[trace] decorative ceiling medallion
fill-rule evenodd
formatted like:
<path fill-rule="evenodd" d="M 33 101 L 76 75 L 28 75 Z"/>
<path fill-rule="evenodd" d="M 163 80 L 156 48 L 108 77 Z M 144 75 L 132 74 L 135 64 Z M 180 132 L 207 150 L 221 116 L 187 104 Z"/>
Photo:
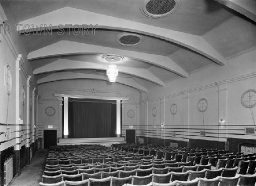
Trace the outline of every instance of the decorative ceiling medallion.
<path fill-rule="evenodd" d="M 170 107 L 170 111 L 172 115 L 176 115 L 177 111 L 177 104 L 172 104 Z"/>
<path fill-rule="evenodd" d="M 152 109 L 152 116 L 155 117 L 157 116 L 157 108 L 154 106 Z"/>
<path fill-rule="evenodd" d="M 175 8 L 177 4 L 177 0 L 145 0 L 145 2 L 144 6 L 143 11 L 147 17 L 148 16 L 154 18 L 159 18 L 167 15 L 171 13 L 172 13 Z"/>
<path fill-rule="evenodd" d="M 55 108 L 51 106 L 49 106 L 45 108 L 45 114 L 48 116 L 54 116 L 56 112 Z"/>
<path fill-rule="evenodd" d="M 7 94 L 10 95 L 12 90 L 12 77 L 11 70 L 9 65 L 6 65 L 4 69 L 4 83 Z"/>
<path fill-rule="evenodd" d="M 244 106 L 246 108 L 254 108 L 256 105 L 256 90 L 252 89 L 250 89 L 246 91 L 242 94 L 241 98 L 241 102 L 242 106 Z"/>
<path fill-rule="evenodd" d="M 104 62 L 111 64 L 117 64 L 121 63 L 125 61 L 125 57 L 117 55 L 111 54 L 104 54 L 101 56 Z"/>
<path fill-rule="evenodd" d="M 124 33 L 120 35 L 119 34 L 118 41 L 121 45 L 128 46 L 134 46 L 138 44 L 138 42 L 139 44 L 141 40 L 141 36 L 137 34 L 128 33 Z"/>
<path fill-rule="evenodd" d="M 208 106 L 208 102 L 206 98 L 202 98 L 198 101 L 197 105 L 198 111 L 201 112 L 205 112 L 207 110 Z"/>
<path fill-rule="evenodd" d="M 134 110 L 130 109 L 129 109 L 127 113 L 128 118 L 132 118 L 131 119 L 135 117 L 135 113 Z"/>

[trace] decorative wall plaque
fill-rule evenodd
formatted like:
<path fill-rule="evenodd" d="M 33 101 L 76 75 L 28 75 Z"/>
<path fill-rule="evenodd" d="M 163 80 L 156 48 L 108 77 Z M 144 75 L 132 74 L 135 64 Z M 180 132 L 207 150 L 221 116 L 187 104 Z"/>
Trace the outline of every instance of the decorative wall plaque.
<path fill-rule="evenodd" d="M 256 90 L 252 89 L 250 89 L 246 91 L 242 94 L 241 98 L 241 102 L 242 106 L 244 106 L 246 108 L 252 108 L 256 106 Z"/>
<path fill-rule="evenodd" d="M 176 115 L 177 111 L 177 104 L 172 104 L 170 107 L 170 111 L 172 115 Z"/>
<path fill-rule="evenodd" d="M 128 118 L 134 118 L 135 117 L 135 113 L 134 110 L 130 109 L 129 109 L 127 113 Z"/>
<path fill-rule="evenodd" d="M 55 108 L 51 106 L 49 106 L 45 108 L 45 114 L 48 116 L 54 116 L 56 112 Z"/>
<path fill-rule="evenodd" d="M 157 108 L 154 106 L 152 109 L 152 116 L 155 117 L 157 116 Z"/>
<path fill-rule="evenodd" d="M 6 65 L 4 71 L 4 83 L 6 90 L 7 94 L 10 95 L 12 90 L 12 77 L 11 70 L 9 65 Z"/>
<path fill-rule="evenodd" d="M 198 111 L 201 112 L 205 112 L 207 110 L 208 106 L 208 102 L 206 98 L 202 98 L 198 101 L 197 105 Z"/>

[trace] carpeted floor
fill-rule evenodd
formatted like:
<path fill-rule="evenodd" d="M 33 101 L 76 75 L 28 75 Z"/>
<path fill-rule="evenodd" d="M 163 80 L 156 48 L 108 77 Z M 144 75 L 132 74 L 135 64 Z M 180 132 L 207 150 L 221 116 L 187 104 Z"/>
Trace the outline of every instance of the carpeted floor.
<path fill-rule="evenodd" d="M 44 151 L 40 150 L 42 151 L 37 151 L 35 155 L 32 159 L 31 163 L 23 168 L 21 174 L 13 179 L 10 185 L 11 186 L 37 186 L 38 184 L 41 180 L 42 170 L 45 159 L 45 157 L 47 153 L 47 151 Z"/>

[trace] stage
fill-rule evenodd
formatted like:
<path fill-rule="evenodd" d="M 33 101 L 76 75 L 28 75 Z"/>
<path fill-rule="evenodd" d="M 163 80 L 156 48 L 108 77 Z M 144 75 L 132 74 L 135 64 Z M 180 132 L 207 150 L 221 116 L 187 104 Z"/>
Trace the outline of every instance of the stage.
<path fill-rule="evenodd" d="M 108 137 L 106 138 L 60 138 L 58 144 L 59 145 L 74 145 L 91 144 L 98 144 L 106 146 L 111 146 L 113 144 L 125 143 L 125 141 L 124 137 Z"/>

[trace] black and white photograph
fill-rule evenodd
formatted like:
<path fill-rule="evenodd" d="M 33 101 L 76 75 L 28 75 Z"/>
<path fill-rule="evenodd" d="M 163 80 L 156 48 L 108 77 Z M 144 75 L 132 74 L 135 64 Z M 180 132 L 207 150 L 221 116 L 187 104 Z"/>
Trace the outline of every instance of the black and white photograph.
<path fill-rule="evenodd" d="M 256 0 L 0 0 L 0 186 L 193 186 L 256 186 Z"/>

